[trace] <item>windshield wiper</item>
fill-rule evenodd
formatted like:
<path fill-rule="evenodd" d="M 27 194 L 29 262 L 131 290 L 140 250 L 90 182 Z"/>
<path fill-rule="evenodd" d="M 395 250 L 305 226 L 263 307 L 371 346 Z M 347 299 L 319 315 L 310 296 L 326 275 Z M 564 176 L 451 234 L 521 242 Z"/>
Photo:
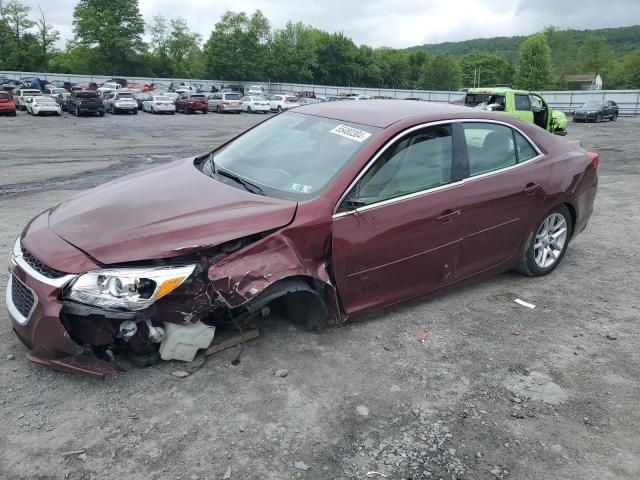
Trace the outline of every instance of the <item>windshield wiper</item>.
<path fill-rule="evenodd" d="M 255 194 L 265 195 L 263 189 L 251 182 L 237 175 L 227 171 L 221 170 L 216 170 L 217 175 L 224 176 L 231 179 L 235 181 L 244 187 L 248 191 Z M 213 160 L 210 161 L 213 163 Z"/>

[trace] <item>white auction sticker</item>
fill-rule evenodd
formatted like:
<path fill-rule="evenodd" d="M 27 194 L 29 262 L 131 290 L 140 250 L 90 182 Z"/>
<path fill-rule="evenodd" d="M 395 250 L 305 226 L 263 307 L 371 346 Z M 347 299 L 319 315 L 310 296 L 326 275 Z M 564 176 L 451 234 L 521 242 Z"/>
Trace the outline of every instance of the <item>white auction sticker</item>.
<path fill-rule="evenodd" d="M 351 127 L 344 125 L 338 125 L 329 133 L 331 133 L 345 137 L 361 143 L 371 136 L 371 133 Z"/>

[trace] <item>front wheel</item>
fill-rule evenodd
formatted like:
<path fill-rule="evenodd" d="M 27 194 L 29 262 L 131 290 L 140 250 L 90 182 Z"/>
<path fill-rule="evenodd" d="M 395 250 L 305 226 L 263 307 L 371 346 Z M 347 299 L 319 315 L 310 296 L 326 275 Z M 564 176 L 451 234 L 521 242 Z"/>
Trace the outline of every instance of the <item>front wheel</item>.
<path fill-rule="evenodd" d="M 611 117 L 611 121 L 614 122 L 617 120 L 618 116 L 618 114 L 616 113 Z"/>
<path fill-rule="evenodd" d="M 559 205 L 548 212 L 541 222 L 537 224 L 529 235 L 516 270 L 528 276 L 542 276 L 551 272 L 557 267 L 564 257 L 572 234 L 572 219 L 568 208 L 564 205 Z"/>
<path fill-rule="evenodd" d="M 599 112 L 596 116 L 595 122 L 598 123 L 600 123 L 602 119 L 602 116 Z"/>

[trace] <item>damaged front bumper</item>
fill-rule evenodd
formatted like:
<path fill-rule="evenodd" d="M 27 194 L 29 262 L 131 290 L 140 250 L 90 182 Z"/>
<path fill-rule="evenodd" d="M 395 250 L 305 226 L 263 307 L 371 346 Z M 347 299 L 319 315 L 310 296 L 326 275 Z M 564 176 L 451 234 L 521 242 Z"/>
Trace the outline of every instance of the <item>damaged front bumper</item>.
<path fill-rule="evenodd" d="M 89 350 L 78 344 L 61 323 L 61 314 L 64 304 L 59 299 L 62 289 L 76 276 L 71 274 L 61 274 L 45 267 L 34 259 L 23 255 L 18 241 L 9 258 L 9 277 L 6 290 L 6 303 L 14 332 L 28 350 L 28 358 L 33 362 L 63 371 L 101 377 L 122 371 L 117 365 L 98 358 Z"/>

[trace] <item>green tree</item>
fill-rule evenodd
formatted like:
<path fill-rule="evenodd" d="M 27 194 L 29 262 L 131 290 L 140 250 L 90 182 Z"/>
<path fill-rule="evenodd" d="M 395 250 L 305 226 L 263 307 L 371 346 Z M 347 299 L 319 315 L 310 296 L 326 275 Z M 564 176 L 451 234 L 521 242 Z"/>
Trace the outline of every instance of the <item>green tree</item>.
<path fill-rule="evenodd" d="M 528 37 L 522 44 L 520 48 L 519 59 L 516 68 L 514 79 L 514 83 L 517 88 L 528 90 L 542 90 L 549 87 L 553 83 L 553 79 L 551 57 L 551 51 L 548 45 L 544 34 L 539 33 Z"/>
<path fill-rule="evenodd" d="M 5 68 L 10 69 L 23 70 L 28 68 L 32 62 L 29 61 L 29 48 L 33 40 L 32 36 L 28 37 L 28 32 L 36 23 L 29 18 L 30 8 L 20 2 L 13 0 L 5 4 L 0 0 L 0 23 L 2 27 L 0 30 L 0 42 L 1 58 Z"/>
<path fill-rule="evenodd" d="M 431 60 L 423 66 L 420 78 L 420 87 L 429 90 L 456 90 L 460 88 L 462 75 L 461 67 L 457 58 L 453 56 L 444 54 L 439 54 L 434 56 Z"/>
<path fill-rule="evenodd" d="M 119 74 L 125 74 L 132 73 L 135 68 L 137 57 L 146 49 L 142 37 L 145 25 L 139 10 L 138 0 L 80 0 L 74 10 L 73 17 L 73 22 L 76 44 L 89 48 L 94 52 L 94 63 L 96 72 Z"/>
<path fill-rule="evenodd" d="M 39 69 L 46 70 L 48 69 L 50 56 L 55 49 L 55 42 L 59 40 L 60 36 L 59 31 L 54 29 L 47 21 L 44 13 L 39 6 L 41 17 L 36 21 L 37 35 L 39 51 L 38 50 Z"/>
<path fill-rule="evenodd" d="M 295 82 L 308 82 L 313 80 L 313 67 L 317 64 L 316 45 L 313 29 L 299 22 L 297 23 L 287 22 L 285 28 L 274 32 L 269 43 L 269 62 L 268 73 L 270 78 L 276 81 Z"/>
<path fill-rule="evenodd" d="M 204 75 L 204 64 L 200 47 L 201 38 L 199 34 L 190 31 L 185 19 L 178 17 L 170 21 L 170 25 L 171 29 L 167 45 L 167 52 L 174 76 L 181 77 L 198 78 Z"/>
<path fill-rule="evenodd" d="M 262 77 L 265 70 L 265 61 L 267 49 L 266 45 L 270 37 L 270 25 L 268 20 L 260 10 L 256 10 L 250 17 L 244 12 L 239 13 L 227 11 L 216 25 L 204 47 L 204 63 L 206 71 L 210 78 L 230 80 L 256 80 Z"/>
<path fill-rule="evenodd" d="M 505 57 L 501 55 L 488 52 L 474 52 L 465 55 L 460 58 L 460 64 L 462 72 L 462 85 L 466 87 L 487 86 L 492 86 L 498 84 L 511 84 L 511 68 L 509 63 Z"/>
<path fill-rule="evenodd" d="M 596 74 L 602 73 L 611 62 L 613 55 L 612 49 L 607 44 L 606 37 L 591 35 L 586 38 L 579 51 L 581 62 L 581 66 L 585 72 Z"/>

